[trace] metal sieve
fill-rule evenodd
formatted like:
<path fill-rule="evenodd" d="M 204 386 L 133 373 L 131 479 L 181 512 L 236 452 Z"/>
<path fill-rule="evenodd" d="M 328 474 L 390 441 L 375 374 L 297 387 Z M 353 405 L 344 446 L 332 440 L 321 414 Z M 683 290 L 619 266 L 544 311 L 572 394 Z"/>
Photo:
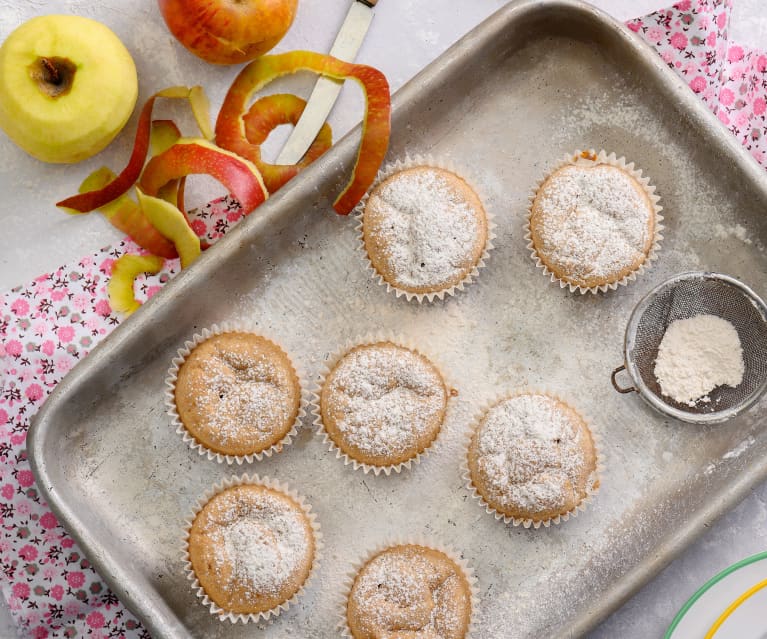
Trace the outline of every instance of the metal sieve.
<path fill-rule="evenodd" d="M 610 377 L 614 387 L 620 393 L 636 392 L 655 409 L 667 415 L 683 421 L 695 423 L 714 423 L 726 421 L 755 403 L 767 388 L 767 305 L 748 287 L 736 279 L 722 274 L 706 272 L 691 272 L 678 275 L 661 284 L 647 294 L 634 309 L 628 323 L 625 336 L 625 364 L 615 369 Z M 708 394 L 710 401 L 697 403 L 693 406 L 677 402 L 662 394 L 654 372 L 659 345 L 669 325 L 676 320 L 689 318 L 702 314 L 716 315 L 730 322 L 737 331 L 743 351 L 745 369 L 743 380 L 737 387 L 719 386 Z M 633 383 L 631 387 L 620 387 L 616 377 L 623 370 L 627 371 Z"/>

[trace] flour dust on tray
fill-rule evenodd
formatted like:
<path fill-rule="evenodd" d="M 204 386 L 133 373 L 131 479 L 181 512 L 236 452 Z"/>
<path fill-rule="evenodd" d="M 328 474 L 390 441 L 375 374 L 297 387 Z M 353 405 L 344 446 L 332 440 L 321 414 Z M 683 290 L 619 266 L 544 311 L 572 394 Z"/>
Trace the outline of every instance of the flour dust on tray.
<path fill-rule="evenodd" d="M 353 581 L 344 609 L 342 626 L 345 636 L 355 639 L 377 639 L 385 637 L 420 637 L 432 639 L 464 639 L 469 633 L 474 599 L 470 577 L 458 562 L 440 550 L 417 544 L 397 544 L 375 553 L 358 571 Z"/>
<path fill-rule="evenodd" d="M 571 407 L 557 398 L 541 393 L 521 393 L 501 400 L 485 411 L 474 428 L 467 453 L 469 487 L 491 511 L 515 525 L 533 526 L 548 525 L 569 517 L 599 486 L 597 453 L 592 433 L 583 418 Z"/>
<path fill-rule="evenodd" d="M 572 291 L 603 291 L 626 283 L 653 258 L 660 239 L 659 226 L 661 218 L 655 189 L 641 173 L 612 154 L 585 152 L 573 157 L 550 174 L 537 189 L 532 201 L 528 224 L 528 246 L 539 267 Z"/>
<path fill-rule="evenodd" d="M 317 547 L 315 526 L 306 506 L 295 497 L 281 490 L 267 485 L 249 483 L 230 486 L 211 497 L 196 514 L 188 532 L 187 555 L 193 576 L 207 599 L 216 605 L 210 611 L 234 621 L 229 615 L 243 615 L 238 620 L 247 621 L 279 614 L 282 606 L 301 591 L 314 566 Z"/>
<path fill-rule="evenodd" d="M 377 474 L 382 470 L 387 474 L 418 458 L 436 439 L 445 418 L 448 396 L 448 390 L 440 372 L 434 364 L 421 353 L 388 340 L 354 346 L 339 358 L 325 377 L 315 403 L 316 424 L 326 433 L 329 443 L 354 463 L 355 468 L 362 467 L 366 472 L 372 470 Z"/>
<path fill-rule="evenodd" d="M 260 456 L 281 449 L 284 443 L 288 443 L 301 411 L 301 390 L 299 378 L 288 355 L 277 345 L 260 335 L 243 331 L 227 331 L 196 337 L 193 349 L 182 351 L 182 361 L 175 360 L 168 382 L 174 392 L 170 402 L 171 415 L 177 416 L 182 427 L 181 432 L 190 435 L 196 445 L 221 456 L 228 456 L 226 460 L 251 461 L 247 456 Z"/>
<path fill-rule="evenodd" d="M 730 322 L 720 317 L 708 314 L 702 314 L 690 318 L 675 320 L 668 327 L 659 345 L 654 374 L 660 386 L 662 394 L 679 403 L 693 407 L 697 404 L 710 402 L 709 393 L 719 386 L 725 385 L 735 388 L 742 382 L 745 371 L 742 346 L 737 331 Z"/>
<path fill-rule="evenodd" d="M 469 282 L 483 261 L 489 244 L 489 222 L 485 209 L 476 192 L 462 177 L 447 169 L 423 165 L 396 170 L 376 186 L 365 203 L 361 218 L 362 240 L 371 266 L 384 282 L 396 291 L 421 300 L 425 296 L 430 300 Z"/>

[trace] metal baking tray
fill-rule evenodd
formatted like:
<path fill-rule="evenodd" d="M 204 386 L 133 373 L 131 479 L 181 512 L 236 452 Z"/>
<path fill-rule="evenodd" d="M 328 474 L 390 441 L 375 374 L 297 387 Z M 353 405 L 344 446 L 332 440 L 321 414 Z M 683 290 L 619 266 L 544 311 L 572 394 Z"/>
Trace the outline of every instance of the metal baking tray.
<path fill-rule="evenodd" d="M 425 153 L 465 168 L 498 224 L 496 247 L 478 281 L 453 299 L 422 305 L 395 298 L 371 279 L 358 252 L 353 220 L 334 215 L 329 204 L 347 179 L 360 131 L 354 132 L 247 219 L 122 326 L 66 377 L 38 414 L 29 439 L 33 466 L 44 496 L 104 578 L 156 638 L 206 637 L 333 638 L 343 580 L 353 561 L 387 538 L 417 537 L 456 547 L 475 568 L 481 588 L 476 637 L 581 636 L 660 570 L 713 519 L 732 507 L 767 474 L 766 401 L 726 425 L 694 426 L 663 419 L 638 398 L 619 395 L 611 388 L 610 373 L 622 360 L 623 331 L 633 306 L 649 289 L 676 272 L 706 268 L 742 278 L 761 295 L 767 294 L 767 176 L 733 137 L 652 50 L 621 25 L 586 4 L 568 0 L 529 0 L 509 4 L 457 43 L 395 95 L 390 160 Z M 163 408 L 163 380 L 175 350 L 197 330 L 223 320 L 247 321 L 284 345 L 313 379 L 323 360 L 350 337 L 384 329 L 403 335 L 436 357 L 459 392 L 437 446 L 421 464 L 398 475 L 376 477 L 353 471 L 325 450 L 307 418 L 297 440 L 280 455 L 243 467 L 218 465 L 189 450 L 173 430 Z M 195 598 L 184 576 L 179 552 L 183 518 L 201 493 L 223 477 L 246 471 L 286 480 L 314 504 L 327 543 L 319 576 L 298 604 L 262 630 L 218 622 Z M 666 230 L 659 261 L 635 282 L 604 295 L 571 294 L 546 280 L 524 249 L 523 228 L 530 191 L 553 161 L 580 147 L 623 153 L 653 178 L 665 206 Z M 462 484 L 459 468 L 469 421 L 482 404 L 504 390 L 538 386 L 566 396 L 586 414 L 600 434 L 607 459 L 601 490 L 586 512 L 556 527 L 529 530 L 502 525 L 478 507 Z"/>

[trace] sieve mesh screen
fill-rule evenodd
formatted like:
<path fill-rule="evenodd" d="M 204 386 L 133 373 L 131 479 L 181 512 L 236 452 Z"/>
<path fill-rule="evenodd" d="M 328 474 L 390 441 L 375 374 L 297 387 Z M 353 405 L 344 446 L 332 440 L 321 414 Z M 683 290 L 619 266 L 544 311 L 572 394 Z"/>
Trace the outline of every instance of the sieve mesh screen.
<path fill-rule="evenodd" d="M 679 276 L 662 285 L 641 302 L 632 316 L 627 333 L 627 362 L 641 378 L 645 388 L 639 390 L 654 394 L 662 403 L 693 416 L 731 411 L 735 414 L 745 405 L 749 403 L 767 387 L 767 314 L 763 302 L 748 289 L 735 280 L 712 273 L 698 273 Z M 662 394 L 654 372 L 659 345 L 669 325 L 676 320 L 689 318 L 703 314 L 715 315 L 729 321 L 737 332 L 742 346 L 745 369 L 742 383 L 736 387 L 720 386 L 709 393 L 710 402 L 697 402 L 694 407 L 677 402 Z"/>

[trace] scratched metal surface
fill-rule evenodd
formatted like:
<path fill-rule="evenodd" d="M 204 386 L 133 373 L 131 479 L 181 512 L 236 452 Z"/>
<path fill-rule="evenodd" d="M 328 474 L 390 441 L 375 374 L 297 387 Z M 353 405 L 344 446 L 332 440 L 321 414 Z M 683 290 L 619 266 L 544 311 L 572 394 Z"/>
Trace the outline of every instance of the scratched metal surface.
<path fill-rule="evenodd" d="M 371 280 L 357 251 L 353 220 L 336 217 L 329 208 L 352 163 L 358 134 L 353 134 L 244 222 L 104 342 L 62 382 L 36 418 L 29 442 L 34 468 L 46 498 L 115 591 L 158 638 L 203 637 L 334 637 L 344 576 L 365 551 L 392 537 L 423 537 L 461 550 L 481 582 L 476 637 L 577 636 L 587 631 L 666 564 L 706 523 L 732 506 L 767 473 L 765 401 L 727 425 L 699 427 L 662 419 L 637 398 L 616 395 L 608 375 L 622 360 L 623 329 L 634 305 L 651 287 L 678 271 L 707 268 L 740 277 L 763 296 L 767 293 L 767 183 L 760 169 L 663 63 L 620 25 L 585 5 L 569 0 L 513 2 L 464 38 L 396 95 L 389 160 L 417 153 L 448 159 L 471 175 L 498 224 L 496 247 L 478 282 L 452 300 L 421 306 L 395 298 Z M 352 471 L 323 448 L 307 417 L 297 441 L 275 458 L 240 467 L 217 465 L 189 450 L 172 430 L 162 404 L 163 379 L 175 349 L 196 330 L 222 320 L 248 321 L 284 345 L 313 380 L 325 357 L 353 335 L 384 329 L 397 332 L 437 357 L 458 392 L 435 450 L 419 466 L 398 475 L 375 477 Z M 221 478 L 246 471 L 289 481 L 316 508 L 326 541 L 323 565 L 304 598 L 273 624 L 259 629 L 219 623 L 196 600 L 186 582 L 179 553 L 183 519 L 200 493 Z M 522 230 L 529 193 L 548 165 L 568 151 L 590 147 L 623 153 L 651 176 L 663 200 L 667 231 L 658 263 L 628 287 L 600 296 L 571 294 L 547 282 L 525 252 Z M 501 392 L 523 386 L 545 387 L 567 397 L 589 417 L 607 455 L 601 490 L 586 512 L 559 526 L 535 531 L 503 526 L 474 504 L 462 484 L 459 468 L 469 421 L 483 403 Z"/>

